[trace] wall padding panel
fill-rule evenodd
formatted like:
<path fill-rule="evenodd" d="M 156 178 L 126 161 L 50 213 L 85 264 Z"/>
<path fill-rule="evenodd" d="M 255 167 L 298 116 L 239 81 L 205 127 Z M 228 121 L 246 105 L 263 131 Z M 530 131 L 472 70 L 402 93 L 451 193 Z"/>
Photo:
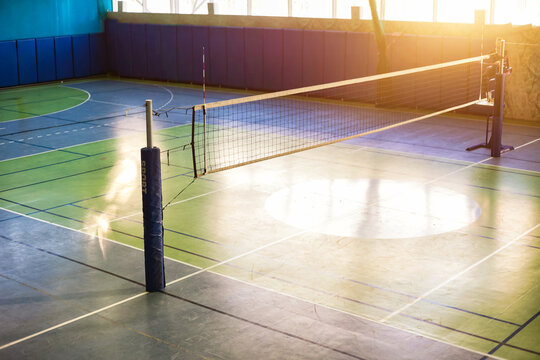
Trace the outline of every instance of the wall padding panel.
<path fill-rule="evenodd" d="M 146 40 L 147 62 L 147 78 L 154 79 L 158 80 L 162 79 L 162 70 L 161 47 L 161 25 L 147 24 L 146 27 Z"/>
<path fill-rule="evenodd" d="M 26 84 L 33 83 L 37 82 L 37 67 L 36 50 L 36 46 L 35 39 L 26 39 L 24 40 L 17 40 L 17 53 L 18 57 L 19 77 L 19 84 Z"/>
<path fill-rule="evenodd" d="M 324 31 L 319 31 L 305 30 L 303 38 L 303 61 L 302 86 L 309 86 L 323 83 L 324 65 Z"/>
<path fill-rule="evenodd" d="M 192 52 L 193 46 L 193 27 L 189 25 L 181 25 L 177 27 L 177 72 L 179 81 L 189 83 L 194 81 L 193 72 L 193 56 Z"/>
<path fill-rule="evenodd" d="M 208 71 L 212 66 L 209 60 L 207 59 L 211 59 L 212 54 L 212 49 L 209 49 L 209 30 L 208 26 L 193 26 L 192 30 L 193 34 L 192 51 L 192 82 L 196 84 L 202 84 L 202 58 L 203 46 L 205 47 L 206 57 L 206 62 L 205 67 L 207 71 L 207 75 L 206 73 L 207 78 L 212 76 Z"/>
<path fill-rule="evenodd" d="M 276 91 L 284 89 L 282 80 L 283 74 L 283 30 L 279 29 L 263 29 L 263 90 Z"/>
<path fill-rule="evenodd" d="M 54 38 L 40 38 L 36 40 L 37 69 L 38 81 L 41 82 L 52 81 L 56 79 L 55 58 Z"/>
<path fill-rule="evenodd" d="M 241 88 L 260 89 L 262 86 L 262 62 L 257 72 L 256 66 L 257 62 L 262 60 L 262 41 L 258 43 L 260 50 L 257 55 L 257 45 L 248 41 L 254 33 L 263 33 L 260 29 L 241 28 L 235 27 L 231 27 L 227 29 L 227 78 L 226 85 L 235 88 Z M 261 79 L 258 84 L 256 80 Z M 248 76 L 245 74 L 249 70 Z"/>
<path fill-rule="evenodd" d="M 72 45 L 71 36 L 64 36 L 60 37 L 55 37 L 55 49 L 56 71 L 56 76 L 57 80 L 70 78 L 74 78 L 73 64 L 73 60 Z"/>
<path fill-rule="evenodd" d="M 2 66 L 0 66 L 0 86 L 4 87 L 7 86 L 13 86 L 18 85 L 18 76 L 17 53 L 16 41 L 2 41 L 0 44 L 0 59 L 2 59 Z"/>
<path fill-rule="evenodd" d="M 89 37 L 87 33 L 83 35 L 73 35 L 72 38 L 73 50 L 74 72 L 75 77 L 82 77 L 90 75 L 90 50 Z"/>
<path fill-rule="evenodd" d="M 324 32 L 324 76 L 323 81 L 325 83 L 343 80 L 345 79 L 346 44 L 347 37 L 347 33 L 343 32 L 329 31 Z"/>
<path fill-rule="evenodd" d="M 283 32 L 283 64 L 282 81 L 283 89 L 290 89 L 302 87 L 303 61 L 303 31 L 295 29 L 285 29 Z"/>
<path fill-rule="evenodd" d="M 245 28 L 244 32 L 245 40 L 245 82 L 244 87 L 251 89 L 255 89 L 260 90 L 264 89 L 264 33 L 265 29 L 255 28 Z"/>

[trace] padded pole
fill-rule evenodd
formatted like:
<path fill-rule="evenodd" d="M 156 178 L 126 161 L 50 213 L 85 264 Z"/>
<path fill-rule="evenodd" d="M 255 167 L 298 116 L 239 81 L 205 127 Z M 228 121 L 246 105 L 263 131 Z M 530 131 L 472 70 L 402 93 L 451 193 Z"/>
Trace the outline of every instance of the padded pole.
<path fill-rule="evenodd" d="M 495 94 L 494 103 L 494 110 L 492 131 L 491 144 L 491 157 L 500 157 L 501 153 L 502 143 L 502 126 L 504 102 L 505 73 L 497 73 L 496 76 Z"/>
<path fill-rule="evenodd" d="M 150 292 L 159 291 L 165 288 L 164 254 L 163 253 L 163 221 L 162 198 L 161 176 L 160 161 L 160 149 L 152 146 L 151 126 L 152 114 L 151 100 L 146 100 L 147 112 L 147 147 L 141 149 L 141 170 L 143 215 L 145 268 L 146 290 Z"/>

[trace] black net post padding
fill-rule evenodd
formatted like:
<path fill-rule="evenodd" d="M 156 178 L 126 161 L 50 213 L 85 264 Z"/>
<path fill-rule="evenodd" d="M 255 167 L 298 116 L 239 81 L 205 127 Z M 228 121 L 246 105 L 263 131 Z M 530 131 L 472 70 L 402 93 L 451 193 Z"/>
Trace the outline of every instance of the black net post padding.
<path fill-rule="evenodd" d="M 491 143 L 491 157 L 500 157 L 501 154 L 509 151 L 514 150 L 513 146 L 502 144 L 502 134 L 503 118 L 504 102 L 505 80 L 508 73 L 502 72 L 496 75 L 496 80 L 494 102 L 494 108 Z"/>
<path fill-rule="evenodd" d="M 491 157 L 500 157 L 501 152 L 502 136 L 502 121 L 503 117 L 504 97 L 504 79 L 505 75 L 502 73 L 498 73 L 496 76 L 495 92 L 494 103 L 494 111 L 492 132 Z"/>
<path fill-rule="evenodd" d="M 165 288 L 165 276 L 163 246 L 163 222 L 162 199 L 161 174 L 160 163 L 160 149 L 156 147 L 150 148 L 146 147 L 141 149 L 141 170 L 142 190 L 143 212 L 144 236 L 145 271 L 146 285 L 146 290 L 149 292 L 159 291 Z"/>

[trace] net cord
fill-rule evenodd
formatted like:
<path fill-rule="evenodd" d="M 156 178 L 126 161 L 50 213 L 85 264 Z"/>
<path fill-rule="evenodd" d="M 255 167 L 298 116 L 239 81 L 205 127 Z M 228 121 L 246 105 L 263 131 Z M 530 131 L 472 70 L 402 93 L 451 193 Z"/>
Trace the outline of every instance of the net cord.
<path fill-rule="evenodd" d="M 431 70 L 435 70 L 484 60 L 489 58 L 491 55 L 482 55 L 480 56 L 431 65 L 409 69 L 396 71 L 383 74 L 374 75 L 329 83 L 298 88 L 257 95 L 214 102 L 206 104 L 200 104 L 193 107 L 194 111 L 198 111 L 204 108 L 209 109 L 251 102 L 271 99 L 299 94 L 304 93 L 330 89 L 332 88 L 363 83 L 385 79 L 400 76 L 408 75 Z"/>
<path fill-rule="evenodd" d="M 330 141 L 285 152 L 265 157 L 244 162 L 237 164 L 224 167 L 213 170 L 206 170 L 206 163 L 202 173 L 198 174 L 195 160 L 194 160 L 194 174 L 195 178 L 208 174 L 224 171 L 258 162 L 272 159 L 292 154 L 325 146 L 375 133 L 381 132 L 389 129 L 423 120 L 432 117 L 440 115 L 463 108 L 476 104 L 482 100 L 473 100 L 473 101 L 435 112 L 427 114 L 395 124 L 390 125 L 377 129 Z M 195 150 L 193 147 L 193 155 L 195 159 Z"/>

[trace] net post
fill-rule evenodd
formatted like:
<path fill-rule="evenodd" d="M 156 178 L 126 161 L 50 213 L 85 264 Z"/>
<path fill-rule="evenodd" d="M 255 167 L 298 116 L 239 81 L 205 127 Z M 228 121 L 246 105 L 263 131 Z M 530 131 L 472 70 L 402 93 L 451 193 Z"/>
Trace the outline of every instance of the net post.
<path fill-rule="evenodd" d="M 149 292 L 159 291 L 165 288 L 164 254 L 163 253 L 163 219 L 161 178 L 160 159 L 160 148 L 152 146 L 152 100 L 146 100 L 146 115 L 147 147 L 141 149 L 141 175 L 143 214 L 145 271 L 146 289 Z"/>
<path fill-rule="evenodd" d="M 504 105 L 505 79 L 508 74 L 506 69 L 505 58 L 506 55 L 505 50 L 505 41 L 502 39 L 497 39 L 496 48 L 496 52 L 500 59 L 498 71 L 495 78 L 495 85 L 494 106 L 493 119 L 491 143 L 491 157 L 500 157 L 501 153 L 513 150 L 513 146 L 507 146 L 502 144 L 502 129 Z"/>
<path fill-rule="evenodd" d="M 192 109 L 192 132 L 191 134 L 192 138 L 191 142 L 192 152 L 193 165 L 194 173 L 194 178 L 197 178 L 198 176 L 195 148 L 195 113 L 196 111 L 194 106 Z"/>
<path fill-rule="evenodd" d="M 501 73 L 496 74 L 496 78 L 493 119 L 492 131 L 491 144 L 491 157 L 500 157 L 502 144 L 502 126 L 504 103 L 504 81 L 505 76 L 502 72 Z"/>
<path fill-rule="evenodd" d="M 146 111 L 146 131 L 147 145 L 148 149 L 153 147 L 152 142 L 152 100 L 147 100 L 145 101 Z"/>
<path fill-rule="evenodd" d="M 206 105 L 203 105 L 203 144 L 204 168 L 203 170 L 206 175 L 207 167 L 207 160 L 206 141 L 206 128 L 207 116 L 207 112 Z"/>

